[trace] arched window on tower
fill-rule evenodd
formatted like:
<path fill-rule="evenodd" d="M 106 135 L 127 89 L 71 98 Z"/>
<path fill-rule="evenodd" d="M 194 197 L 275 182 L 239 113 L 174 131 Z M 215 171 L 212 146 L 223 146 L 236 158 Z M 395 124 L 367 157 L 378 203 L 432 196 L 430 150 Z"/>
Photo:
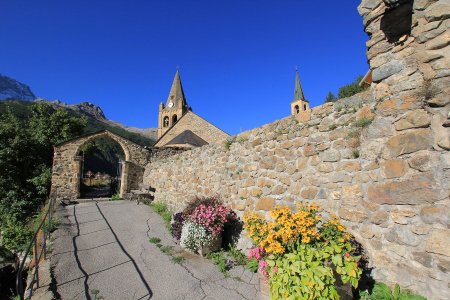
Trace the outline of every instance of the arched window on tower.
<path fill-rule="evenodd" d="M 172 125 L 176 123 L 177 121 L 177 115 L 174 115 L 172 118 Z"/>
<path fill-rule="evenodd" d="M 303 107 L 304 109 L 305 112 L 307 109 L 307 105 L 305 103 Z"/>
<path fill-rule="evenodd" d="M 299 114 L 299 107 L 297 104 L 295 107 L 296 114 Z"/>
<path fill-rule="evenodd" d="M 163 120 L 163 127 L 168 127 L 169 125 L 169 117 L 167 116 L 165 116 Z"/>

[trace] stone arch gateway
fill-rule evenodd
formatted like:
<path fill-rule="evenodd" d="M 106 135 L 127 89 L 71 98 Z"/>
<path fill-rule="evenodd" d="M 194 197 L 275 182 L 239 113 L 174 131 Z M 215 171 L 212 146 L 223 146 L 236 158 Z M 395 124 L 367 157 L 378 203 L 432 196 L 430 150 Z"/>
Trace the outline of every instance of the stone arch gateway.
<path fill-rule="evenodd" d="M 107 130 L 104 130 L 99 132 L 88 134 L 60 144 L 54 147 L 54 153 L 52 175 L 52 192 L 56 192 L 59 199 L 76 199 L 80 196 L 81 160 L 80 153 L 81 147 L 90 141 L 100 138 L 108 138 L 118 143 L 121 147 L 125 155 L 125 161 L 123 162 L 122 169 L 120 193 L 121 198 L 132 189 L 136 189 L 143 178 L 144 168 L 147 163 L 150 156 L 150 151 L 139 145 Z"/>

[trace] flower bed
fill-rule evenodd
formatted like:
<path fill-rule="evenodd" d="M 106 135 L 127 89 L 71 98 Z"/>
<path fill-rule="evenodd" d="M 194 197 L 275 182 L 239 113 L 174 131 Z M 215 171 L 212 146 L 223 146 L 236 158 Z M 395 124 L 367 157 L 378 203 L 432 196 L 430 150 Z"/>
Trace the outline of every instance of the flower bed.
<path fill-rule="evenodd" d="M 225 225 L 231 220 L 235 218 L 234 212 L 224 206 L 221 202 L 214 198 L 195 198 L 186 208 L 183 212 L 174 215 L 172 225 L 172 234 L 175 239 L 179 240 L 180 246 L 190 251 L 204 255 L 220 249 L 222 241 L 222 232 Z"/>
<path fill-rule="evenodd" d="M 255 248 L 250 251 L 249 262 L 254 267 L 257 260 L 260 271 L 267 279 L 270 285 L 270 294 L 272 299 L 287 299 L 291 297 L 298 299 L 340 299 L 335 285 L 338 280 L 347 283 L 356 288 L 363 270 L 357 265 L 361 257 L 355 254 L 356 250 L 352 243 L 352 236 L 346 232 L 345 228 L 336 217 L 323 221 L 318 206 L 300 204 L 296 213 L 285 207 L 278 207 L 270 213 L 271 220 L 266 220 L 256 213 L 245 213 L 244 218 L 244 228 L 255 244 Z"/>

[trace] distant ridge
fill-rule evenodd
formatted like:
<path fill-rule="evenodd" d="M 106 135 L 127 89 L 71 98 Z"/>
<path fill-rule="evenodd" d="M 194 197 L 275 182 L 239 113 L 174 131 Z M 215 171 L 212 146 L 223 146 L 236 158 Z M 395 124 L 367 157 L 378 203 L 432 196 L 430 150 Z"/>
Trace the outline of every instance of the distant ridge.
<path fill-rule="evenodd" d="M 86 101 L 78 104 L 70 105 L 58 100 L 51 101 L 39 98 L 37 98 L 28 86 L 12 78 L 0 74 L 0 101 L 0 114 L 8 109 L 13 111 L 19 117 L 24 119 L 28 117 L 30 113 L 30 108 L 33 102 L 45 102 L 56 108 L 61 108 L 73 115 L 85 116 L 88 120 L 88 125 L 87 132 L 92 132 L 105 129 L 109 130 L 142 145 L 153 145 L 157 137 L 157 128 L 143 128 L 129 127 L 115 121 L 108 120 L 103 111 L 98 105 Z"/>

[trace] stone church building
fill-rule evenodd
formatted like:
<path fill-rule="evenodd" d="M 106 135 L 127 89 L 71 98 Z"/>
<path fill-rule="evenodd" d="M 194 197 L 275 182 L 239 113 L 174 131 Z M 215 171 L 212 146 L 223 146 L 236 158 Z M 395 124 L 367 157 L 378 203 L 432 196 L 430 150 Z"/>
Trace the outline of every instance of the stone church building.
<path fill-rule="evenodd" d="M 222 141 L 229 137 L 227 133 L 212 124 L 196 114 L 192 112 L 191 108 L 188 104 L 184 93 L 179 72 L 177 69 L 165 106 L 161 101 L 159 108 L 158 125 L 158 139 L 155 144 L 155 148 L 165 148 L 169 147 L 188 148 L 199 147 L 208 144 Z"/>

